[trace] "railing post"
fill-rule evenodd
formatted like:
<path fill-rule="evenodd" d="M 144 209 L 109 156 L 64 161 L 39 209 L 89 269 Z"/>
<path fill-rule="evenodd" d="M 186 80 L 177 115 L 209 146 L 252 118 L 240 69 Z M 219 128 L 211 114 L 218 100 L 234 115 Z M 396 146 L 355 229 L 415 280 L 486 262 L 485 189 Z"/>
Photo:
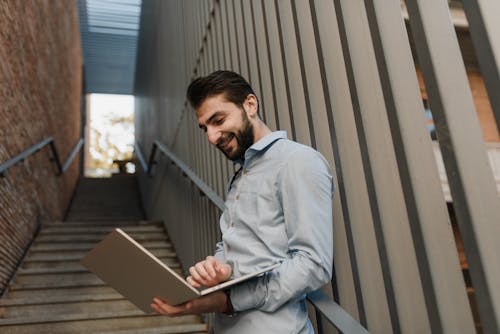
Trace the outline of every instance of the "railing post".
<path fill-rule="evenodd" d="M 54 142 L 53 138 L 49 143 L 52 153 L 52 159 L 55 163 L 57 167 L 59 175 L 61 175 L 63 172 L 62 166 L 59 158 L 57 150 L 54 143 Z"/>
<path fill-rule="evenodd" d="M 157 144 L 158 143 L 154 142 L 152 147 L 152 151 L 151 151 L 147 167 L 147 171 L 148 176 L 152 176 L 152 169 L 153 165 L 157 162 L 153 159 L 155 159 L 155 156 L 157 148 Z"/>

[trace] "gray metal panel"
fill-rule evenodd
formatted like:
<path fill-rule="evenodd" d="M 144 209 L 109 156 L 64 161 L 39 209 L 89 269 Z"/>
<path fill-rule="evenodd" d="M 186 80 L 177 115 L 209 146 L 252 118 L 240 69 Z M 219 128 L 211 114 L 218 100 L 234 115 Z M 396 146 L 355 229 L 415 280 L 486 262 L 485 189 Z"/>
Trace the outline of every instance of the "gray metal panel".
<path fill-rule="evenodd" d="M 232 0 L 233 4 L 234 18 L 235 23 L 236 39 L 236 43 L 235 47 L 237 52 L 240 66 L 239 69 L 239 73 L 244 77 L 250 80 L 249 74 L 249 68 L 246 42 L 244 25 L 243 21 L 243 17 L 241 0 Z"/>
<path fill-rule="evenodd" d="M 396 159 L 380 83 L 363 0 L 339 0 L 337 10 L 341 10 L 348 49 L 351 65 L 352 77 L 351 89 L 355 90 L 355 98 L 359 108 L 355 108 L 359 122 L 358 132 L 364 137 L 360 142 L 366 147 L 365 166 L 371 202 L 384 271 L 384 278 L 390 303 L 394 331 L 401 331 L 405 333 L 419 333 L 430 332 L 429 322 L 422 287 L 420 280 L 415 252 L 397 166 Z"/>
<path fill-rule="evenodd" d="M 461 332 L 473 333 L 475 329 L 450 223 L 446 205 L 442 191 L 430 137 L 428 131 L 418 82 L 399 2 L 390 0 L 384 1 L 366 0 L 367 11 L 374 43 L 385 100 L 397 155 L 399 169 L 403 184 L 416 251 L 432 332 L 456 333 Z"/>
<path fill-rule="evenodd" d="M 260 99 L 259 108 L 264 110 L 266 123 L 273 131 L 277 130 L 276 117 L 276 108 L 274 96 L 274 91 L 272 76 L 272 72 L 270 68 L 270 57 L 265 26 L 265 19 L 262 10 L 262 5 L 261 1 L 252 1 L 250 10 L 253 20 L 253 26 L 255 37 L 255 48 L 257 52 L 256 58 L 258 64 L 261 92 L 259 96 Z"/>
<path fill-rule="evenodd" d="M 290 99 L 290 114 L 293 121 L 293 125 L 297 136 L 296 140 L 301 143 L 311 146 L 314 141 L 313 134 L 309 132 L 310 128 L 308 113 L 308 108 L 306 101 L 301 71 L 301 67 L 298 52 L 297 40 L 291 3 L 279 0 L 277 8 L 279 12 L 279 17 L 283 46 L 284 63 L 288 84 Z"/>
<path fill-rule="evenodd" d="M 267 32 L 270 68 L 273 80 L 272 83 L 275 102 L 275 112 L 278 116 L 276 121 L 279 125 L 278 129 L 287 131 L 289 137 L 295 139 L 295 134 L 290 115 L 290 99 L 288 87 L 288 83 L 285 72 L 285 65 L 283 61 L 283 49 L 281 45 L 280 29 L 277 17 L 277 10 L 274 1 L 267 1 L 263 0 L 262 3 L 265 17 L 264 20 Z"/>
<path fill-rule="evenodd" d="M 292 2 L 292 11 L 296 28 L 297 40 L 301 73 L 303 80 L 305 100 L 308 109 L 302 113 L 307 114 L 310 124 L 314 131 L 309 130 L 310 135 L 314 137 L 314 142 L 318 151 L 322 153 L 329 163 L 336 176 L 333 145 L 330 130 L 322 78 L 316 43 L 314 37 L 314 30 L 311 11 L 309 3 L 300 0 Z M 344 215 L 340 196 L 334 196 L 333 203 L 333 225 L 335 264 L 335 278 L 338 286 L 340 302 L 354 317 L 358 318 L 358 308 L 354 282 L 358 280 L 353 275 L 357 276 L 357 272 L 352 270 L 351 255 L 349 251 L 348 239 L 346 237 L 346 229 Z M 335 183 L 336 189 L 340 188 Z"/>
<path fill-rule="evenodd" d="M 458 43 L 446 3 L 438 2 L 429 3 L 425 1 L 407 0 L 407 5 L 410 16 L 410 22 L 427 89 L 430 104 L 435 121 L 438 138 L 446 169 L 452 197 L 468 261 L 476 298 L 479 307 L 481 323 L 487 333 L 496 333 L 500 331 L 500 290 L 497 285 L 500 280 L 500 262 L 498 256 L 498 246 L 500 242 L 500 203 L 497 193 L 496 185 L 486 153 L 479 124 Z"/>
<path fill-rule="evenodd" d="M 358 139 L 356 135 L 353 111 L 339 33 L 333 2 L 328 2 L 317 0 L 312 7 L 315 11 L 315 18 L 318 31 L 318 55 L 322 58 L 323 64 L 321 72 L 324 77 L 324 83 L 325 96 L 329 98 L 326 103 L 330 117 L 331 141 L 337 146 L 336 150 L 338 155 L 335 162 L 339 187 L 337 193 L 342 199 L 347 235 L 354 268 L 351 270 L 359 272 L 352 277 L 358 277 L 361 290 L 356 293 L 361 322 L 375 333 L 388 333 L 392 332 L 380 263 L 364 174 L 362 164 Z"/>
<path fill-rule="evenodd" d="M 141 0 L 135 0 L 119 2 L 108 0 L 77 0 L 86 82 L 86 93 L 134 94 L 134 88 L 137 40 L 140 22 L 141 6 Z"/>
<path fill-rule="evenodd" d="M 483 75 L 497 125 L 497 129 L 500 129 L 500 33 L 500 1 L 496 0 L 464 0 L 463 4 L 469 25 L 469 27 L 477 57 L 481 68 L 482 75 Z"/>

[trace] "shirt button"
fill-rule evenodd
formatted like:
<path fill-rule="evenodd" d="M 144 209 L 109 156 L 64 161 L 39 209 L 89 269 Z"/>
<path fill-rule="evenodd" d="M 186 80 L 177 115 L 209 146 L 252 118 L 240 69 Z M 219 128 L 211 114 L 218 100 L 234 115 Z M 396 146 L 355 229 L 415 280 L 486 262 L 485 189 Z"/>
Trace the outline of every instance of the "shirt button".
<path fill-rule="evenodd" d="M 239 195 L 240 194 L 236 195 L 235 199 L 238 200 L 239 199 Z"/>
<path fill-rule="evenodd" d="M 231 222 L 230 227 L 233 228 L 234 226 L 234 222 Z"/>

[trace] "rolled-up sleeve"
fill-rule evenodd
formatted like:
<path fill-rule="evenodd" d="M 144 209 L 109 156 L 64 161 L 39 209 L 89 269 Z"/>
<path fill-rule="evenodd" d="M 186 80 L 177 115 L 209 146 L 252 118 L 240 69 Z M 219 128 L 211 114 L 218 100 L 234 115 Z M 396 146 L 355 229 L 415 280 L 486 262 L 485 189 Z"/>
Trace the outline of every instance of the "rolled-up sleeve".
<path fill-rule="evenodd" d="M 306 293 L 317 289 L 331 280 L 333 255 L 332 216 L 332 198 L 334 189 L 331 171 L 325 159 L 315 150 L 302 148 L 294 152 L 279 170 L 277 179 L 278 195 L 283 213 L 285 228 L 288 241 L 288 256 L 284 259 L 279 267 L 266 275 L 233 287 L 230 293 L 232 303 L 235 311 L 242 311 L 255 308 L 268 312 L 273 312 L 287 302 L 303 298 Z"/>
<path fill-rule="evenodd" d="M 214 256 L 218 261 L 222 263 L 226 263 L 226 259 L 224 249 L 223 242 L 221 241 L 219 242 L 217 242 L 216 247 L 214 254 Z"/>

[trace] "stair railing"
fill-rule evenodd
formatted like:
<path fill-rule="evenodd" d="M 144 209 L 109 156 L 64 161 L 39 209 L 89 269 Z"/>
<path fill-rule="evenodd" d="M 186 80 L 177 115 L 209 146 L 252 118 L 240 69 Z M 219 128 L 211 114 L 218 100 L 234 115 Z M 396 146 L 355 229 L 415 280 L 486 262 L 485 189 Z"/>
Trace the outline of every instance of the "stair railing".
<path fill-rule="evenodd" d="M 65 162 L 61 164 L 56 146 L 55 146 L 53 137 L 47 137 L 41 141 L 14 157 L 1 164 L 0 165 L 0 178 L 5 177 L 7 170 L 15 165 L 22 162 L 30 156 L 36 153 L 48 145 L 50 146 L 52 154 L 51 159 L 56 165 L 58 173 L 58 176 L 62 175 L 69 167 L 77 154 L 81 149 L 84 143 L 83 138 L 80 138 L 68 156 Z M 37 227 L 22 256 L 18 262 L 16 268 L 19 268 L 32 244 L 40 229 L 40 223 Z M 15 270 L 7 281 L 10 282 L 15 278 Z M 5 289 L 0 295 L 1 298 L 8 291 Z"/>
<path fill-rule="evenodd" d="M 317 326 L 319 334 L 323 334 L 322 319 L 326 319 L 328 323 L 332 325 L 342 333 L 347 334 L 369 334 L 368 330 L 364 327 L 336 302 L 321 290 L 318 290 L 307 294 L 307 299 L 315 309 Z M 152 169 L 157 162 L 155 158 L 158 150 L 180 169 L 184 177 L 187 177 L 219 210 L 224 211 L 224 201 L 183 162 L 161 143 L 154 140 L 147 165 L 138 142 L 134 143 L 134 149 L 136 157 L 145 173 L 150 177 L 153 177 Z"/>
<path fill-rule="evenodd" d="M 82 147 L 84 142 L 83 138 L 80 138 L 68 156 L 63 165 L 61 163 L 57 149 L 55 145 L 53 137 L 48 137 L 19 154 L 13 158 L 10 159 L 0 165 L 0 177 L 4 177 L 8 169 L 19 163 L 23 161 L 28 157 L 36 153 L 49 144 L 52 154 L 51 160 L 56 164 L 58 175 L 62 175 L 69 167 L 75 157 Z"/>

